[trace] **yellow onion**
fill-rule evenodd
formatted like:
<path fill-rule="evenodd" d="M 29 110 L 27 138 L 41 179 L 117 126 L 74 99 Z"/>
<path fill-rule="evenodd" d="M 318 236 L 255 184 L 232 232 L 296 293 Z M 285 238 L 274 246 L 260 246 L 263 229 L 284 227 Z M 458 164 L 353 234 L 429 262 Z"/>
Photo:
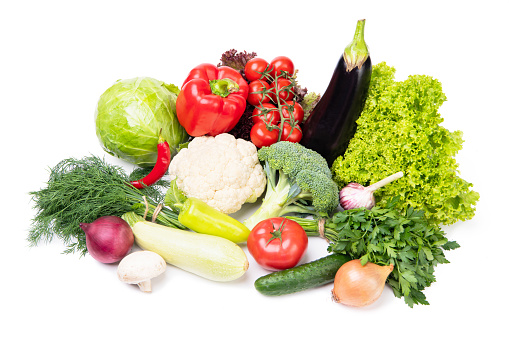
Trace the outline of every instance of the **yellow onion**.
<path fill-rule="evenodd" d="M 393 265 L 386 266 L 382 266 L 369 262 L 362 266 L 360 259 L 355 259 L 346 263 L 340 267 L 335 276 L 334 285 L 332 292 L 333 300 L 339 303 L 350 306 L 359 307 L 370 305 L 379 298 L 384 288 L 387 277 L 393 271 Z"/>

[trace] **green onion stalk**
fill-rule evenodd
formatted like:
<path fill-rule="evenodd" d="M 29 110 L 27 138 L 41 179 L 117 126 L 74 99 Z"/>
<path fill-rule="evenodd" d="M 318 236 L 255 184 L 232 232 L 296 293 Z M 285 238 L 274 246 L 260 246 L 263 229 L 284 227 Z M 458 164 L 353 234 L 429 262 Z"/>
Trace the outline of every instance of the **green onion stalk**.
<path fill-rule="evenodd" d="M 46 186 L 38 191 L 30 192 L 36 213 L 31 226 L 27 239 L 30 245 L 34 246 L 43 241 L 50 242 L 56 237 L 60 239 L 67 247 L 64 253 L 79 252 L 83 255 L 87 253 L 85 232 L 79 227 L 79 223 L 90 223 L 103 216 L 121 216 L 128 212 L 132 212 L 166 226 L 182 229 L 187 229 L 178 220 L 178 213 L 166 207 L 161 203 L 164 197 L 160 190 L 167 183 L 161 180 L 155 185 L 141 189 L 136 188 L 129 184 L 130 178 L 121 167 L 108 164 L 102 159 L 95 156 L 91 156 L 81 159 L 69 158 L 62 161 L 50 170 L 50 175 Z"/>

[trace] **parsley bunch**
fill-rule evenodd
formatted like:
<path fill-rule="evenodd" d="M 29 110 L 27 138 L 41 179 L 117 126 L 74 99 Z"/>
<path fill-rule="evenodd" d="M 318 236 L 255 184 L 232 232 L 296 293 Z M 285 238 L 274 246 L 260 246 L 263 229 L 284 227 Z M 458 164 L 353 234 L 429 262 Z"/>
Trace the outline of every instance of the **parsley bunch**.
<path fill-rule="evenodd" d="M 380 265 L 394 264 L 394 269 L 388 278 L 388 283 L 393 290 L 396 297 L 403 297 L 406 303 L 411 307 L 415 304 L 429 305 L 422 290 L 435 281 L 434 270 L 436 265 L 450 262 L 445 258 L 444 251 L 460 247 L 455 241 L 449 241 L 442 230 L 438 226 L 428 223 L 422 210 L 415 210 L 411 207 L 402 212 L 398 208 L 399 198 L 393 197 L 384 208 L 376 206 L 370 210 L 363 208 L 347 210 L 334 214 L 331 218 L 326 220 L 323 228 L 325 237 L 330 243 L 328 249 L 331 252 L 346 254 L 354 258 L 360 258 L 362 263 L 370 262 Z M 320 220 L 314 220 L 295 217 L 288 217 L 300 223 L 308 235 L 318 235 Z"/>

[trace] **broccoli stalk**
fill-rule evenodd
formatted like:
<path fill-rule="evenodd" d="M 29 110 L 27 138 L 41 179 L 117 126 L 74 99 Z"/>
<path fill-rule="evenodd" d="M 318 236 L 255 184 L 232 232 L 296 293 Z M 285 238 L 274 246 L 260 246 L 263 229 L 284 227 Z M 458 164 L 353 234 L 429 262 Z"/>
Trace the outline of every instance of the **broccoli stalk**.
<path fill-rule="evenodd" d="M 264 164 L 264 169 L 267 176 L 266 192 L 261 205 L 255 213 L 243 222 L 251 230 L 261 221 L 269 218 L 282 216 L 290 214 L 301 214 L 321 216 L 326 216 L 338 206 L 339 200 L 338 186 L 333 182 L 331 173 L 324 158 L 316 152 L 306 148 L 300 144 L 285 141 L 281 141 L 270 146 L 261 148 L 258 152 L 258 157 Z"/>

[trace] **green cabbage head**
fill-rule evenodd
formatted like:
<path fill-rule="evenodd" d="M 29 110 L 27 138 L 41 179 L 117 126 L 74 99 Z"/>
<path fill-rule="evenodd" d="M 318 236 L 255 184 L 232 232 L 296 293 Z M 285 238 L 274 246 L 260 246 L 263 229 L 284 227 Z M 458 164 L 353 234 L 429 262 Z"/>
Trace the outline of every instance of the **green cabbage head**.
<path fill-rule="evenodd" d="M 99 99 L 95 115 L 96 133 L 103 148 L 106 152 L 141 167 L 149 167 L 154 165 L 157 159 L 157 146 L 160 132 L 171 148 L 172 156 L 176 154 L 178 145 L 188 140 L 188 135 L 183 127 L 178 122 L 175 105 L 179 90 L 177 86 L 146 77 L 139 77 L 134 79 L 119 80 L 104 92 Z"/>

